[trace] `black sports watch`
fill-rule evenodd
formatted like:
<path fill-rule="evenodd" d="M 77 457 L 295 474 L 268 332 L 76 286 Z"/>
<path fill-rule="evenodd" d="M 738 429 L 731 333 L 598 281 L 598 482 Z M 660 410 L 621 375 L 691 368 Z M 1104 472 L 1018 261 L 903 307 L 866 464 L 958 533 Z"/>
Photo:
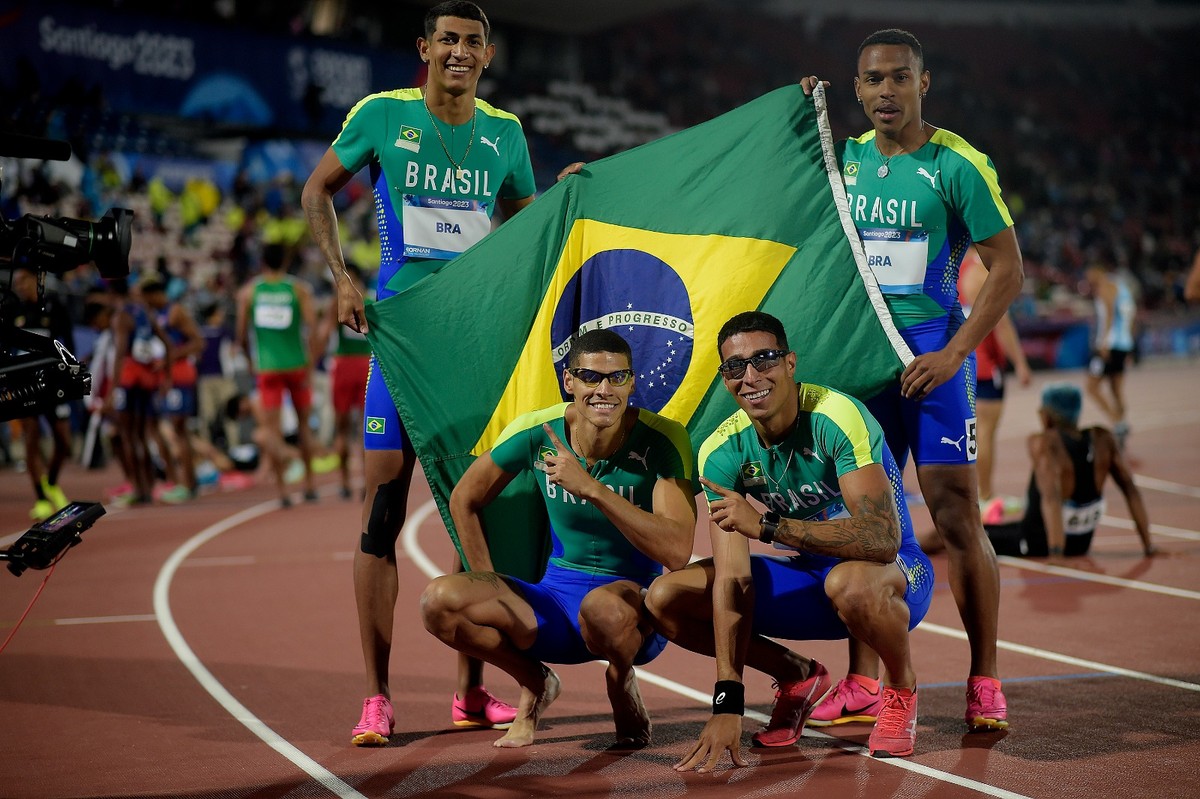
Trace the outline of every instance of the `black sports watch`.
<path fill-rule="evenodd" d="M 780 514 L 773 511 L 766 511 L 760 518 L 760 525 L 759 540 L 764 543 L 771 544 L 773 540 L 781 520 Z"/>

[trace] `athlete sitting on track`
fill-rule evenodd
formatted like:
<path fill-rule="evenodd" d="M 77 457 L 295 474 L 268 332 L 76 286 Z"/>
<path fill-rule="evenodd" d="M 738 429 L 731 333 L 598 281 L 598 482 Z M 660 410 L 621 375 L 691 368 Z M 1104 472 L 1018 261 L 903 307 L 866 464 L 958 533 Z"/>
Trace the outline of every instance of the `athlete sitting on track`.
<path fill-rule="evenodd" d="M 1157 553 L 1150 540 L 1149 521 L 1145 505 L 1113 433 L 1103 427 L 1095 426 L 1079 429 L 1077 425 L 1082 403 L 1082 391 L 1075 385 L 1058 383 L 1045 386 L 1038 412 L 1044 430 L 1029 437 L 1028 446 L 1033 466 L 1023 519 L 984 527 L 997 553 L 1012 556 L 1053 557 L 1085 555 L 1088 551 L 1105 508 L 1103 490 L 1106 479 L 1111 476 L 1124 495 L 1146 556 Z M 935 551 L 940 543 L 934 535 L 921 542 L 926 551 Z"/>

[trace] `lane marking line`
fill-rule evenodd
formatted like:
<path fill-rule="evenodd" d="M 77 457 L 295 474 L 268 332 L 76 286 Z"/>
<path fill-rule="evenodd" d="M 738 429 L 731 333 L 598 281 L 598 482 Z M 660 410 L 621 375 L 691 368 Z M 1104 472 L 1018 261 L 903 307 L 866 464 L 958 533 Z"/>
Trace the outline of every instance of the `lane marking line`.
<path fill-rule="evenodd" d="M 909 761 L 896 758 L 874 759 L 866 748 L 818 731 L 806 728 L 802 733 L 806 737 L 825 739 L 847 752 L 856 753 L 880 764 L 895 767 L 1002 799 L 1030 799 L 1027 796 Z M 436 510 L 436 503 L 431 499 L 410 515 L 401 533 L 404 547 L 417 566 L 431 579 L 444 574 L 421 549 L 418 539 L 418 532 L 421 522 Z M 666 689 L 704 705 L 711 706 L 712 700 L 711 694 L 703 692 L 639 667 L 637 671 L 639 679 Z M 769 722 L 769 717 L 756 711 L 747 710 L 745 716 L 764 723 Z M 606 666 L 606 661 L 594 661 Z"/>
<path fill-rule="evenodd" d="M 1186 599 L 1200 600 L 1200 592 L 1141 581 L 1118 577 L 1009 556 L 999 555 L 995 558 L 999 564 L 1020 569 L 1067 577 L 1076 580 L 1099 583 Z"/>
<path fill-rule="evenodd" d="M 1200 487 L 1192 486 L 1164 480 L 1143 475 L 1134 474 L 1134 482 L 1138 487 L 1168 493 L 1173 493 L 1195 498 L 1200 498 Z"/>
<path fill-rule="evenodd" d="M 162 633 L 179 660 L 207 692 L 235 719 L 266 744 L 341 799 L 363 799 L 367 798 L 274 731 L 234 697 L 203 664 L 187 643 L 175 622 L 170 608 L 169 593 L 174 575 L 184 560 L 199 547 L 221 534 L 247 522 L 280 508 L 279 499 L 275 498 L 252 506 L 212 525 L 196 534 L 173 553 L 164 564 L 155 582 L 153 593 L 155 613 Z"/>
<path fill-rule="evenodd" d="M 1150 529 L 1151 533 L 1193 541 L 1200 541 L 1200 532 L 1170 526 L 1151 523 Z M 1101 519 L 1102 524 L 1129 530 L 1135 530 L 1136 526 L 1132 520 L 1123 518 L 1104 515 Z"/>
<path fill-rule="evenodd" d="M 1183 681 L 1062 654 L 1040 648 L 1006 641 L 998 639 L 997 648 L 1056 662 L 1094 670 L 1098 672 L 1114 674 L 1167 686 L 1196 692 L 1200 692 L 1200 684 Z M 915 629 L 967 641 L 967 636 L 964 631 L 940 625 L 927 621 L 922 621 Z"/>
<path fill-rule="evenodd" d="M 134 615 L 118 615 L 102 617 L 87 617 L 65 618 L 56 619 L 53 623 L 58 626 L 114 623 L 156 621 L 157 617 L 153 614 L 138 614 Z"/>

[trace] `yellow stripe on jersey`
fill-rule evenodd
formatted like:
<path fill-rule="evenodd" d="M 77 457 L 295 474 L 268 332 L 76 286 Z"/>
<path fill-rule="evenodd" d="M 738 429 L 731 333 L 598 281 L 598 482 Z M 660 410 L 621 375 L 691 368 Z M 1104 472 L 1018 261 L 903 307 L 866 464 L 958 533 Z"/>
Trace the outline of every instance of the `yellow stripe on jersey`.
<path fill-rule="evenodd" d="M 691 453 L 691 444 L 686 429 L 680 424 L 645 409 L 639 409 L 639 420 L 648 427 L 668 439 L 680 455 L 684 468 L 684 476 L 689 481 L 693 479 L 693 463 Z"/>
<path fill-rule="evenodd" d="M 493 446 L 497 446 L 509 438 L 533 427 L 539 427 L 543 424 L 563 417 L 568 403 L 564 402 L 542 409 L 528 412 L 517 417 L 503 430 Z"/>
<path fill-rule="evenodd" d="M 374 100 L 382 98 L 406 101 L 421 100 L 421 92 L 420 88 L 406 88 L 375 93 L 367 96 L 358 101 L 349 111 L 343 123 L 342 129 L 344 130 L 350 119 L 365 105 Z"/>
<path fill-rule="evenodd" d="M 698 452 L 699 474 L 703 475 L 706 462 L 710 455 L 728 441 L 752 425 L 751 421 L 746 413 L 740 409 L 718 426 L 715 431 L 704 440 Z"/>
<path fill-rule="evenodd" d="M 856 466 L 860 468 L 878 462 L 872 455 L 870 437 L 866 422 L 858 406 L 848 396 L 825 387 L 806 384 L 802 384 L 799 400 L 799 408 L 801 412 L 823 415 L 835 424 L 847 437 L 854 447 L 853 451 Z"/>
<path fill-rule="evenodd" d="M 931 141 L 950 150 L 966 160 L 974 166 L 986 183 L 995 205 L 1006 225 L 1013 226 L 1013 221 L 1005 203 L 1002 199 L 997 174 L 985 155 L 977 150 L 958 135 L 944 129 L 937 129 L 933 135 Z"/>

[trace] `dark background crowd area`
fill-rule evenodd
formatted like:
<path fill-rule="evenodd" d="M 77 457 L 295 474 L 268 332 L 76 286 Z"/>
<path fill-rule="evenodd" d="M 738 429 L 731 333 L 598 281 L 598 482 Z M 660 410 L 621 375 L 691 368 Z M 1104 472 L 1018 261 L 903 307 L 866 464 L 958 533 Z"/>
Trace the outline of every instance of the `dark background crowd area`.
<path fill-rule="evenodd" d="M 500 56 L 481 84 L 480 96 L 521 116 L 534 158 L 539 190 L 547 189 L 559 169 L 573 160 L 593 160 L 705 120 L 810 73 L 831 81 L 831 121 L 836 136 L 858 135 L 869 127 L 851 88 L 857 45 L 872 30 L 893 25 L 909 29 L 921 39 L 933 81 L 924 107 L 927 121 L 960 134 L 992 159 L 1016 222 L 1027 275 L 1025 293 L 1013 310 L 1019 326 L 1052 317 L 1081 318 L 1092 313 L 1083 271 L 1096 262 L 1110 262 L 1135 276 L 1143 310 L 1162 316 L 1186 314 L 1181 285 L 1200 243 L 1200 84 L 1191 78 L 1200 25 L 1137 27 L 1099 18 L 1091 25 L 986 20 L 940 24 L 934 19 L 853 19 L 778 11 L 788 3 L 686 3 L 594 30 L 565 32 L 551 24 L 533 25 L 492 14 Z M 228 186 L 179 187 L 153 187 L 153 175 L 123 176 L 111 166 L 113 150 L 153 152 L 161 156 L 212 158 L 205 126 L 192 120 L 184 124 L 108 106 L 105 87 L 82 75 L 60 86 L 47 87 L 27 63 L 0 70 L 0 104 L 8 111 L 0 130 L 68 138 L 81 163 L 74 170 L 24 164 L 4 174 L 5 218 L 32 211 L 93 218 L 114 204 L 142 210 L 135 233 L 134 271 L 166 271 L 206 298 L 231 292 L 254 269 L 256 246 L 267 234 L 305 244 L 296 200 L 306 174 L 283 173 L 255 181 L 242 169 Z M 418 3 L 366 4 L 350 2 L 152 2 L 111 0 L 112 12 L 156 15 L 309 40 L 317 36 L 411 53 L 425 7 Z M 363 188 L 339 199 L 352 237 L 370 253 L 372 215 Z M 309 131 L 256 131 L 251 138 L 306 137 L 318 155 L 338 131 L 314 116 Z M 323 267 L 310 251 L 299 267 L 324 291 Z"/>

